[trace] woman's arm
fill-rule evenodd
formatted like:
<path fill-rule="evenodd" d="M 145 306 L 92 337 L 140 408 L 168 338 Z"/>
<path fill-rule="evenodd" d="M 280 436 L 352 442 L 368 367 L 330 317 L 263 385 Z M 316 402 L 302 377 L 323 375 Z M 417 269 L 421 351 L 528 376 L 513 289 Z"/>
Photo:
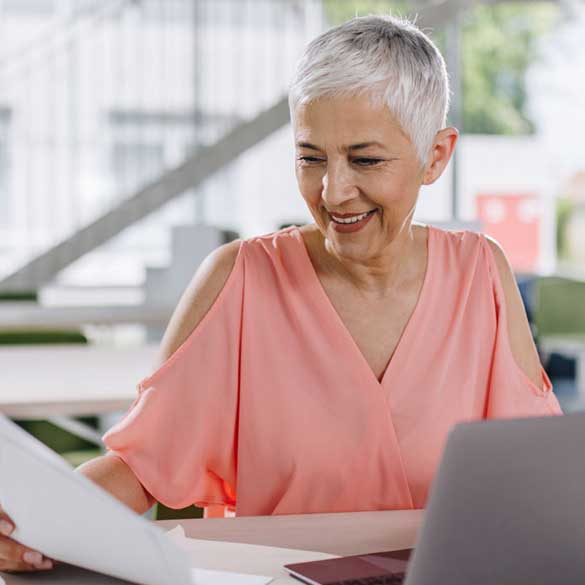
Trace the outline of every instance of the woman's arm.
<path fill-rule="evenodd" d="M 536 347 L 534 343 L 530 327 L 520 293 L 511 267 L 503 251 L 497 242 L 487 237 L 488 242 L 492 250 L 504 293 L 508 325 L 508 333 L 511 350 L 517 364 L 538 388 L 543 389 L 542 368 Z"/>
<path fill-rule="evenodd" d="M 76 470 L 107 491 L 117 499 L 139 514 L 143 514 L 154 505 L 155 500 L 144 488 L 130 468 L 123 460 L 114 454 L 110 453 L 93 459 L 80 466 Z"/>

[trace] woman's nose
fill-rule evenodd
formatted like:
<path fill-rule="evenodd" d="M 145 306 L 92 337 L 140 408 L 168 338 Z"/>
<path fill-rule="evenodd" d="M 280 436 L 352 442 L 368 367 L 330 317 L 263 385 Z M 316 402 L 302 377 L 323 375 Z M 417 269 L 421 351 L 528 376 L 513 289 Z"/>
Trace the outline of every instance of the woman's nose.
<path fill-rule="evenodd" d="M 322 199 L 332 208 L 338 208 L 342 203 L 355 197 L 358 193 L 357 187 L 352 179 L 351 172 L 341 165 L 330 165 L 323 177 Z"/>

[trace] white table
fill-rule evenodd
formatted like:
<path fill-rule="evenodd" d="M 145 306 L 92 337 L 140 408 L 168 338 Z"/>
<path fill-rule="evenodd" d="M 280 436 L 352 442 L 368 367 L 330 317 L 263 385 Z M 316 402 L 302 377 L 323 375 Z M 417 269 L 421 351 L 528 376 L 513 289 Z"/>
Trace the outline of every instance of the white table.
<path fill-rule="evenodd" d="M 338 555 L 346 555 L 404 549 L 413 547 L 418 530 L 422 524 L 423 510 L 400 510 L 392 511 L 270 516 L 217 519 L 168 520 L 155 522 L 167 530 L 180 523 L 184 527 L 186 536 L 193 538 L 208 540 L 218 540 L 316 551 Z"/>
<path fill-rule="evenodd" d="M 2 302 L 0 306 L 0 328 L 10 330 L 26 331 L 30 329 L 41 330 L 47 329 L 80 328 L 88 324 L 94 323 L 99 325 L 129 323 L 140 323 L 146 325 L 164 326 L 168 322 L 173 310 L 173 306 L 113 305 L 83 306 L 62 307 L 58 306 L 42 306 L 35 302 L 28 302 L 8 303 Z"/>
<path fill-rule="evenodd" d="M 68 418 L 77 416 L 102 415 L 127 410 L 137 395 L 136 384 L 155 369 L 158 359 L 158 345 L 152 345 L 135 348 L 117 348 L 71 345 L 33 346 L 0 346 L 0 412 L 14 419 L 46 419 L 84 438 L 100 444 L 99 434 Z"/>
<path fill-rule="evenodd" d="M 394 550 L 413 547 L 423 516 L 423 511 L 385 511 L 335 514 L 294 515 L 224 519 L 180 520 L 187 536 L 210 541 L 221 540 L 251 544 L 257 544 L 322 552 L 337 555 L 345 555 Z M 51 572 L 40 574 L 1 574 L 8 585 L 64 585 L 120 585 L 126 582 L 69 566 L 62 565 Z M 242 557 L 224 559 L 218 569 L 246 572 L 258 566 L 258 560 Z M 157 523 L 166 528 L 176 527 L 179 521 L 165 521 Z M 277 578 L 276 585 L 284 581 Z"/>

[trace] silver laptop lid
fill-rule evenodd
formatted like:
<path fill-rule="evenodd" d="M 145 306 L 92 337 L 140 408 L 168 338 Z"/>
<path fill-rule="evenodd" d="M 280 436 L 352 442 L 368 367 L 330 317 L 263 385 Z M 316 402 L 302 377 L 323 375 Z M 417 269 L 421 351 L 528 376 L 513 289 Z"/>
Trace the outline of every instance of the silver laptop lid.
<path fill-rule="evenodd" d="M 582 585 L 585 581 L 585 413 L 554 417 L 494 421 L 459 424 L 450 434 L 438 474 L 433 484 L 425 518 L 405 585 L 542 585 L 554 583 Z"/>

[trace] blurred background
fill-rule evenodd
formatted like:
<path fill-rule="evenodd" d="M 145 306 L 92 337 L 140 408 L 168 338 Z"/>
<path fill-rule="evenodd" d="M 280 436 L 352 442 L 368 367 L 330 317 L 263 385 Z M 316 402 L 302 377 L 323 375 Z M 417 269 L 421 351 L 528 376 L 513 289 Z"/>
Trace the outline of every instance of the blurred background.
<path fill-rule="evenodd" d="M 513 264 L 543 360 L 565 411 L 585 410 L 585 0 L 536 1 L 465 0 L 0 0 L 0 370 L 0 410 L 35 432 L 76 464 L 101 446 L 100 435 L 134 399 L 136 383 L 156 365 L 156 348 L 174 305 L 202 259 L 216 246 L 233 239 L 268 233 L 286 225 L 311 221 L 293 178 L 294 151 L 286 101 L 287 85 L 304 45 L 322 30 L 356 15 L 389 12 L 413 18 L 439 45 L 447 61 L 454 94 L 449 122 L 462 131 L 456 158 L 438 183 L 422 190 L 416 219 L 441 226 L 482 230 L 500 241 Z"/>

